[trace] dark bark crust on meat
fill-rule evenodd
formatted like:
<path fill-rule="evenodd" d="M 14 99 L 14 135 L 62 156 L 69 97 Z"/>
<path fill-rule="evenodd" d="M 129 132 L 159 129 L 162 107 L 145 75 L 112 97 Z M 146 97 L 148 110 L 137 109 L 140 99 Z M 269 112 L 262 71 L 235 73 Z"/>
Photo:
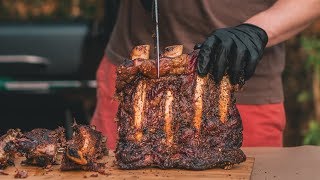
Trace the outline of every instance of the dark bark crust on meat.
<path fill-rule="evenodd" d="M 43 167 L 50 165 L 56 164 L 56 161 L 58 150 L 66 142 L 64 132 L 64 128 L 59 128 L 55 130 L 51 130 L 40 128 L 27 132 L 23 134 L 23 136 L 15 141 L 13 141 L 16 151 L 26 157 L 26 160 L 21 163 L 24 164 L 33 165 Z"/>
<path fill-rule="evenodd" d="M 72 139 L 67 142 L 60 169 L 63 171 L 76 170 L 99 171 L 104 168 L 105 164 L 103 163 L 98 163 L 97 160 L 101 159 L 103 156 L 108 155 L 108 150 L 106 146 L 106 139 L 101 132 L 95 130 L 95 127 L 86 125 L 73 125 L 74 133 Z"/>
<path fill-rule="evenodd" d="M 221 98 L 221 84 L 215 84 L 211 77 L 205 77 L 206 81 L 202 86 L 203 93 L 200 98 L 202 98 L 202 108 L 200 129 L 197 129 L 194 122 L 195 113 L 196 109 L 194 96 L 198 77 L 195 71 L 195 51 L 187 56 L 190 65 L 184 73 L 176 74 L 165 74 L 158 79 L 141 73 L 137 73 L 135 69 L 134 63 L 127 63 L 118 68 L 117 87 L 117 97 L 120 103 L 117 114 L 117 118 L 119 139 L 116 150 L 116 155 L 117 163 L 121 169 L 136 169 L 146 167 L 158 167 L 163 169 L 172 168 L 177 168 L 197 170 L 201 170 L 216 167 L 225 167 L 245 161 L 246 157 L 240 148 L 242 144 L 242 124 L 240 116 L 235 104 L 234 87 L 227 87 L 229 92 L 230 102 L 227 106 L 226 121 L 221 120 L 220 110 Z M 137 129 L 134 125 L 134 119 L 135 115 L 134 108 L 134 98 L 137 92 L 137 88 L 141 82 L 145 83 L 146 98 L 143 111 L 143 116 L 140 129 Z M 164 129 L 165 125 L 165 108 L 168 90 L 172 93 L 173 98 L 172 105 L 172 115 L 171 128 L 173 139 L 169 144 L 167 135 Z M 138 131 L 143 133 L 140 141 L 136 138 Z"/>
<path fill-rule="evenodd" d="M 101 132 L 95 130 L 95 126 L 81 125 L 75 124 L 73 137 L 70 141 L 66 142 L 64 128 L 59 128 L 55 130 L 51 130 L 39 128 L 22 134 L 19 130 L 10 129 L 6 134 L 0 137 L 0 169 L 3 169 L 10 165 L 13 165 L 15 154 L 19 154 L 27 158 L 21 163 L 23 164 L 44 167 L 51 165 L 57 164 L 57 152 L 64 150 L 64 152 L 61 167 L 60 165 L 61 170 L 82 170 L 102 172 L 106 164 L 97 162 L 105 155 L 108 155 L 108 150 L 106 146 L 106 139 Z"/>
<path fill-rule="evenodd" d="M 7 167 L 8 166 L 13 166 L 14 164 L 14 156 L 15 152 L 13 150 L 12 152 L 13 146 L 12 141 L 13 141 L 20 137 L 22 134 L 19 129 L 11 129 L 7 131 L 7 133 L 0 137 L 0 169 L 3 169 Z"/>
<path fill-rule="evenodd" d="M 66 153 L 64 153 L 61 166 L 60 169 L 63 171 L 80 170 L 91 171 L 98 172 L 103 169 L 104 169 L 106 164 L 104 163 L 92 162 L 92 161 L 85 165 L 80 165 L 76 163 L 68 158 L 67 159 Z"/>
<path fill-rule="evenodd" d="M 48 165 L 56 164 L 56 157 L 58 148 L 63 146 L 61 145 L 65 143 L 64 128 L 59 128 L 55 130 L 50 130 L 46 129 L 38 128 L 23 134 L 18 130 L 11 129 L 4 135 L 0 139 L 0 157 L 5 157 L 0 159 L 0 168 L 4 168 L 8 165 L 13 165 L 13 159 L 16 153 L 26 157 L 26 160 L 21 163 L 25 164 L 39 166 L 44 167 Z"/>

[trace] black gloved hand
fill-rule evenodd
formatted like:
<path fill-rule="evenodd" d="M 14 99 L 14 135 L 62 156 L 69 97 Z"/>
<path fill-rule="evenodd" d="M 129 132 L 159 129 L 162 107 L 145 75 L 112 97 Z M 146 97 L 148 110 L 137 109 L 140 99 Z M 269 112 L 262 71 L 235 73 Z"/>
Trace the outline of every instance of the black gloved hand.
<path fill-rule="evenodd" d="M 234 27 L 220 29 L 216 30 L 207 38 L 203 44 L 194 46 L 196 50 L 200 48 L 197 65 L 198 74 L 203 76 L 208 74 L 208 73 L 212 74 L 216 82 L 219 83 L 226 72 L 229 76 L 232 84 L 236 84 L 240 83 L 241 79 L 248 80 L 254 73 L 256 67 L 258 63 L 261 59 L 263 54 L 264 49 L 268 41 L 268 36 L 264 30 L 254 25 L 248 24 L 241 24 L 241 25 Z"/>

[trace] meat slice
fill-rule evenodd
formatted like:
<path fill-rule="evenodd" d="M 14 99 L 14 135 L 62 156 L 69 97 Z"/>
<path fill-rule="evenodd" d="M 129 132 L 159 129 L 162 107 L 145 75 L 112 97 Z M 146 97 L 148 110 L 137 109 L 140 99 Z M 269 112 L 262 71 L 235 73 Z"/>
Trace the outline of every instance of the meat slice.
<path fill-rule="evenodd" d="M 104 168 L 105 163 L 98 163 L 97 161 L 109 153 L 106 147 L 106 138 L 98 131 L 96 131 L 94 126 L 83 125 L 79 125 L 75 124 L 73 127 L 74 129 L 74 133 L 71 140 L 68 141 L 66 146 L 61 165 L 60 169 L 63 171 L 72 170 L 78 170 L 99 171 Z"/>
<path fill-rule="evenodd" d="M 15 151 L 26 157 L 26 160 L 21 163 L 25 164 L 32 165 L 43 167 L 57 163 L 56 162 L 58 150 L 66 142 L 65 137 L 64 128 L 59 128 L 55 130 L 43 129 L 44 128 L 39 128 L 25 133 L 19 138 L 13 141 L 14 145 L 12 147 L 12 151 Z"/>
<path fill-rule="evenodd" d="M 21 133 L 19 129 L 11 129 L 7 131 L 7 133 L 0 137 L 0 169 L 3 169 L 7 167 L 7 166 L 14 165 L 14 151 L 11 151 L 12 147 L 11 146 L 13 145 L 12 142 L 21 136 Z"/>
<path fill-rule="evenodd" d="M 139 50 L 139 53 L 131 52 L 131 58 L 118 67 L 117 74 L 116 95 L 119 101 L 119 106 L 117 114 L 117 118 L 119 139 L 116 150 L 117 163 L 121 169 L 136 169 L 145 167 L 178 168 L 199 170 L 217 167 L 228 169 L 233 165 L 245 161 L 246 157 L 240 148 L 242 144 L 242 124 L 240 116 L 235 104 L 234 92 L 238 89 L 238 85 L 231 85 L 226 75 L 220 84 L 216 84 L 210 75 L 203 77 L 198 76 L 196 72 L 196 62 L 198 51 L 194 51 L 188 54 L 182 54 L 184 46 L 178 45 L 165 48 L 160 60 L 160 78 L 157 78 L 156 60 L 149 59 L 148 48 L 135 47 L 133 51 Z"/>

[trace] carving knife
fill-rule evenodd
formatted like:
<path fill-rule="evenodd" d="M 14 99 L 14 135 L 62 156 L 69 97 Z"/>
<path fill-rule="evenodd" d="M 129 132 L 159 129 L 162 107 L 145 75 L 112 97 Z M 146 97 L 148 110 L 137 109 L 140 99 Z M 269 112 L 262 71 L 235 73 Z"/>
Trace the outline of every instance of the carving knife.
<path fill-rule="evenodd" d="M 158 14 L 158 1 L 156 0 L 154 0 L 153 7 L 153 16 L 155 27 L 155 46 L 157 62 L 157 76 L 159 79 L 159 74 L 160 68 L 159 70 L 160 66 L 159 68 L 160 62 L 160 54 L 159 50 L 160 52 L 159 43 L 160 45 L 159 40 L 159 28 L 158 21 L 159 23 Z"/>

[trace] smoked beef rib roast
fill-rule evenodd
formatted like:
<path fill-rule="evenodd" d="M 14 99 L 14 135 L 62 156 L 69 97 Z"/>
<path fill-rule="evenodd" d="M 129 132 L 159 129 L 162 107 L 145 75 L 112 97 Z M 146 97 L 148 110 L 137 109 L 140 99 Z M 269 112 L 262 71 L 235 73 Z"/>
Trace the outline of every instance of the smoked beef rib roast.
<path fill-rule="evenodd" d="M 240 116 L 235 104 L 234 90 L 238 89 L 236 85 L 231 85 L 226 75 L 220 84 L 216 84 L 210 75 L 203 77 L 198 76 L 196 70 L 196 63 L 198 51 L 194 51 L 188 54 L 182 54 L 184 46 L 180 45 L 166 47 L 160 58 L 160 78 L 157 77 L 157 71 L 156 60 L 149 59 L 150 45 L 142 45 L 134 47 L 131 53 L 131 58 L 117 68 L 116 96 L 119 101 L 119 106 L 117 114 L 118 133 L 119 139 L 116 150 L 116 158 L 118 166 L 122 169 L 136 169 L 145 167 L 176 168 L 199 170 L 217 167 L 228 169 L 234 165 L 245 161 L 246 157 L 240 148 L 242 144 L 242 124 Z"/>

